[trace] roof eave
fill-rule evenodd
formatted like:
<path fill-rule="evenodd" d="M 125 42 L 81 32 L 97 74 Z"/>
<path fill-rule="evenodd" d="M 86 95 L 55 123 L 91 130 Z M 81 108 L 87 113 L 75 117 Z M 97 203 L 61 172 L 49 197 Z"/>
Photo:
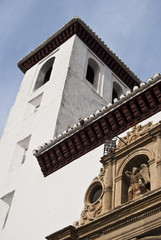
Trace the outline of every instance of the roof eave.
<path fill-rule="evenodd" d="M 45 41 L 32 51 L 18 62 L 18 66 L 23 73 L 24 71 L 24 73 L 42 59 L 48 55 L 75 34 L 93 51 L 94 51 L 97 56 L 110 68 L 115 71 L 116 75 L 118 75 L 123 82 L 124 80 L 127 86 L 128 84 L 131 89 L 135 85 L 139 85 L 140 81 L 138 77 L 113 53 L 107 46 L 80 18 L 76 17 L 75 17 Z M 87 41 L 88 36 L 94 42 L 96 47 L 95 47 L 91 44 L 88 43 L 92 41 Z"/>

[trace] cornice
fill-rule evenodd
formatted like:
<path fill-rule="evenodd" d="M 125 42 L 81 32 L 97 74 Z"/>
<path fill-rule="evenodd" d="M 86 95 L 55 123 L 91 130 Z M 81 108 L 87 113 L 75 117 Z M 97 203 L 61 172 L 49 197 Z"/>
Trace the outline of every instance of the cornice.
<path fill-rule="evenodd" d="M 36 150 L 34 150 L 34 154 L 36 157 L 43 173 L 45 177 L 46 176 L 59 169 L 67 164 L 83 155 L 104 143 L 106 139 L 110 139 L 117 135 L 118 135 L 134 125 L 148 118 L 161 110 L 161 77 L 159 74 L 155 74 L 153 80 L 149 79 L 147 83 L 143 85 L 139 88 L 134 88 L 134 91 L 126 96 L 124 96 L 119 100 L 112 105 L 112 104 L 106 107 L 87 118 L 82 121 L 78 124 L 75 124 L 73 128 L 72 128 L 60 135 L 56 138 L 46 143 L 41 146 Z"/>
<path fill-rule="evenodd" d="M 77 16 L 70 21 L 63 27 L 45 41 L 34 50 L 18 62 L 18 66 L 23 73 L 24 73 L 41 60 L 47 56 L 53 51 L 65 42 L 75 34 L 86 44 L 88 48 L 92 50 L 105 64 L 131 89 L 135 86 L 139 85 L 140 81 L 134 73 L 114 54 L 96 34 L 80 19 Z"/>

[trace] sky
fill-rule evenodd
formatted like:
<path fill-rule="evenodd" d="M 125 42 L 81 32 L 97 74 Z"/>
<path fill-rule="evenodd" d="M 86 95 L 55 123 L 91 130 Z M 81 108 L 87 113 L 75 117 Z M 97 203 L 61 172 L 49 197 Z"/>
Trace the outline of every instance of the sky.
<path fill-rule="evenodd" d="M 161 8 L 161 0 L 58 0 L 0 0 L 0 137 L 2 133 L 10 110 L 13 105 L 19 88 L 24 75 L 17 66 L 18 61 L 30 52 L 74 17 L 78 15 L 106 44 L 142 81 L 146 81 L 148 78 L 153 76 L 156 72 L 161 73 L 161 16 L 160 12 Z"/>

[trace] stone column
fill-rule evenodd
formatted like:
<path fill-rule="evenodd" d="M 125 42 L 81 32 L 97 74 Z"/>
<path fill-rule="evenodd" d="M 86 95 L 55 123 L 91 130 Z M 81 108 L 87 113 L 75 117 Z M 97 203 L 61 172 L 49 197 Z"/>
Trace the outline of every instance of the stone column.
<path fill-rule="evenodd" d="M 113 176 L 112 177 L 113 181 L 113 185 L 112 189 L 113 187 L 112 192 L 112 209 L 115 208 L 115 203 L 116 189 L 116 183 L 114 179 L 116 178 L 116 159 L 113 159 Z"/>
<path fill-rule="evenodd" d="M 155 159 L 151 159 L 147 162 L 149 163 L 150 176 L 150 180 L 151 190 L 154 190 L 157 186 L 158 185 L 157 182 L 158 177 L 157 176 L 157 171 L 155 161 Z"/>
<path fill-rule="evenodd" d="M 122 176 L 117 176 L 119 177 L 115 178 L 115 185 L 116 183 L 115 190 L 115 207 L 119 206 L 121 204 L 121 200 L 122 188 Z"/>
<path fill-rule="evenodd" d="M 102 163 L 103 163 L 105 169 L 104 184 L 105 190 L 104 188 L 103 204 L 103 212 L 105 212 L 111 209 L 112 205 L 112 186 L 113 182 L 112 177 L 113 177 L 112 175 L 113 171 L 112 166 L 112 157 L 111 157 L 107 159 L 103 159 Z"/>
<path fill-rule="evenodd" d="M 157 167 L 158 173 L 157 171 L 158 175 L 158 179 L 157 184 L 159 186 L 161 186 L 161 133 L 160 132 L 158 136 L 157 137 L 156 155 L 156 159 Z"/>

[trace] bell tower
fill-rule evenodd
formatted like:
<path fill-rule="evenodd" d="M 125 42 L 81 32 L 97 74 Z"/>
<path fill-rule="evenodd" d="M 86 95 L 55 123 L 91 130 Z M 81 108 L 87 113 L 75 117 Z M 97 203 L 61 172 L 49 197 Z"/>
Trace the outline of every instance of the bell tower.
<path fill-rule="evenodd" d="M 83 161 L 61 168 L 71 162 L 65 159 L 62 161 L 58 161 L 62 156 L 62 150 L 58 147 L 58 157 L 50 170 L 45 170 L 47 175 L 55 169 L 62 168 L 54 175 L 44 178 L 33 154 L 33 150 L 44 143 L 47 145 L 47 141 L 51 142 L 55 140 L 59 141 L 63 137 L 64 131 L 67 135 L 72 131 L 77 131 L 77 127 L 84 126 L 86 120 L 96 116 L 102 108 L 106 109 L 114 104 L 126 94 L 128 94 L 134 86 L 138 86 L 140 81 L 98 37 L 83 21 L 78 18 L 74 18 L 63 27 L 21 60 L 18 64 L 19 69 L 24 72 L 24 78 L 21 85 L 15 102 L 10 112 L 0 144 L 0 157 L 1 161 L 0 174 L 0 237 L 2 240 L 13 239 L 41 239 L 49 233 L 53 231 L 53 223 L 55 222 L 55 229 L 58 229 L 64 225 L 62 222 L 65 210 L 67 217 L 66 222 L 71 221 L 78 218 L 69 213 L 76 215 L 74 210 L 72 210 L 72 191 L 77 192 L 77 185 L 80 181 L 79 176 L 84 179 L 88 178 L 88 173 L 83 171 L 84 166 Z M 86 162 L 86 166 L 91 165 L 90 158 Z M 68 146 L 70 149 L 70 143 L 66 143 L 64 147 Z M 79 196 L 75 203 L 79 205 Z M 83 169 L 80 175 L 79 174 L 79 169 Z M 82 146 L 85 143 L 81 140 Z M 43 224 L 50 221 L 50 224 Z M 77 184 L 72 184 L 75 180 Z M 47 165 L 51 165 L 49 161 Z"/>

